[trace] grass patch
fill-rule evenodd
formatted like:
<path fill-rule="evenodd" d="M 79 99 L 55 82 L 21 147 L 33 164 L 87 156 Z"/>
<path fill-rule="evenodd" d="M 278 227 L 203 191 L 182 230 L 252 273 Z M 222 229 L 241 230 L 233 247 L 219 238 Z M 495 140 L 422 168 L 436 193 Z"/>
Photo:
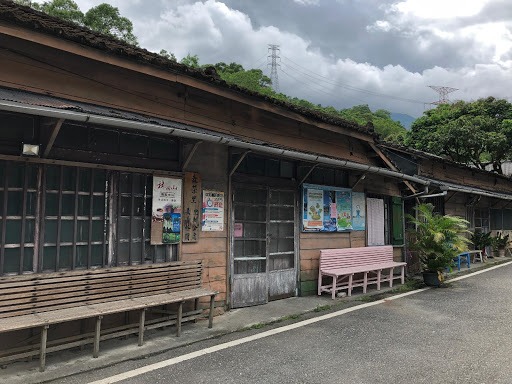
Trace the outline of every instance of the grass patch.
<path fill-rule="evenodd" d="M 330 310 L 332 307 L 332 305 L 318 305 L 314 310 L 314 312 L 320 312 Z"/>

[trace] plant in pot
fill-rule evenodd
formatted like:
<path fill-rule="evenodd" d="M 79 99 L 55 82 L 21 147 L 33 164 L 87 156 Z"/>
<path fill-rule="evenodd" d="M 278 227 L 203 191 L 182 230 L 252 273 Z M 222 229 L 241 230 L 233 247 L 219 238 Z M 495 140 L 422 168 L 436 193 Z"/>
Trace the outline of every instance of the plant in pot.
<path fill-rule="evenodd" d="M 501 232 L 498 232 L 495 237 L 492 238 L 492 244 L 493 252 L 495 257 L 504 257 L 505 255 L 505 249 L 509 242 L 509 236 L 508 234 L 504 236 Z"/>
<path fill-rule="evenodd" d="M 475 230 L 471 235 L 471 242 L 473 243 L 474 247 L 475 250 L 479 250 L 483 252 L 484 255 L 485 253 L 486 247 L 494 245 L 493 244 L 493 239 L 490 232 L 486 233 L 485 233 L 480 230 Z"/>
<path fill-rule="evenodd" d="M 470 232 L 466 229 L 469 223 L 465 220 L 459 217 L 448 215 L 442 215 L 435 213 L 433 205 L 423 203 L 414 208 L 417 216 L 407 215 L 408 221 L 416 227 L 410 230 L 410 249 L 416 252 L 420 260 L 425 284 L 433 286 L 440 286 L 444 279 L 443 271 L 452 266 L 454 258 L 460 253 L 467 251 L 470 240 L 465 236 Z"/>

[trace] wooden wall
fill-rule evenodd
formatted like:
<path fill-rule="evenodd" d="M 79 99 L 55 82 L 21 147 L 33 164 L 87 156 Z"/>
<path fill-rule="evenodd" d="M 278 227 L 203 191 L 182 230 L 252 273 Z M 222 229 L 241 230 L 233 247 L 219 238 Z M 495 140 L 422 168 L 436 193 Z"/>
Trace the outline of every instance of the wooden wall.
<path fill-rule="evenodd" d="M 228 180 L 227 176 L 228 152 L 226 147 L 207 143 L 203 143 L 197 149 L 186 171 L 197 172 L 201 174 L 202 189 L 221 191 L 225 192 L 225 213 L 224 232 L 200 232 L 200 237 L 198 243 L 181 243 L 181 260 L 203 260 L 203 287 L 219 291 L 216 300 L 217 312 L 222 311 L 226 303 L 228 278 L 227 277 L 227 267 L 229 259 L 228 252 Z M 208 298 L 204 298 L 201 303 L 204 308 L 208 305 Z"/>
<path fill-rule="evenodd" d="M 0 85 L 135 112 L 181 122 L 246 139 L 255 139 L 293 149 L 308 151 L 368 164 L 374 164 L 376 160 L 366 157 L 367 148 L 357 139 L 372 140 L 368 135 L 357 132 L 350 128 L 340 127 L 314 121 L 277 106 L 225 89 L 223 93 L 231 93 L 230 99 L 202 89 L 206 83 L 190 78 L 187 84 L 151 76 L 29 42 L 15 39 L 6 39 L 1 45 L 28 54 L 19 54 L 12 51 L 4 51 L 0 57 L 1 76 Z M 172 78 L 172 73 L 167 72 L 167 77 Z"/>

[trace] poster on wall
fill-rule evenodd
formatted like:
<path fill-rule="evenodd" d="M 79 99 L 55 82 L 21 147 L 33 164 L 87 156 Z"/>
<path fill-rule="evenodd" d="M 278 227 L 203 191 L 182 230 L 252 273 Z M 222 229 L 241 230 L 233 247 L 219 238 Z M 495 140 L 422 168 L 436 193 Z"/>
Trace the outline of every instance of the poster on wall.
<path fill-rule="evenodd" d="M 151 239 L 151 245 L 170 244 L 180 243 L 182 196 L 182 180 L 177 178 L 154 176 L 153 181 L 152 208 Z"/>
<path fill-rule="evenodd" d="M 183 200 L 183 215 L 182 219 L 183 225 L 183 229 L 182 234 L 183 238 L 183 242 L 196 242 L 199 240 L 200 218 L 201 200 L 200 196 L 201 188 L 201 179 L 200 174 L 188 172 L 185 174 L 183 192 L 184 197 Z"/>
<path fill-rule="evenodd" d="M 336 191 L 336 209 L 337 217 L 336 226 L 338 231 L 344 231 L 353 229 L 352 226 L 352 192 L 349 190 L 345 190 L 343 191 Z"/>
<path fill-rule="evenodd" d="M 353 229 L 352 220 L 352 193 L 351 189 L 316 185 L 310 184 L 303 184 L 303 231 L 310 232 L 336 232 L 349 231 Z"/>
<path fill-rule="evenodd" d="M 323 228 L 324 204 L 324 199 L 323 190 L 317 189 L 309 188 L 304 190 L 304 206 L 305 208 L 303 224 L 304 222 L 304 230 L 320 230 Z"/>
<path fill-rule="evenodd" d="M 365 194 L 358 192 L 352 192 L 352 229 L 357 231 L 361 230 L 365 230 L 366 216 L 366 209 Z"/>
<path fill-rule="evenodd" d="M 202 213 L 202 231 L 224 231 L 224 192 L 217 191 L 203 190 Z"/>

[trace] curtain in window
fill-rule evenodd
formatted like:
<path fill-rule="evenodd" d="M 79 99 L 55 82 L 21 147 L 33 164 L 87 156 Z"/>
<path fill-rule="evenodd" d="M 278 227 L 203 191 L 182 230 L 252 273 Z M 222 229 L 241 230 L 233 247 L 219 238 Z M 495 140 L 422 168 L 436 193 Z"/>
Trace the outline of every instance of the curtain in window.
<path fill-rule="evenodd" d="M 367 233 L 369 246 L 385 245 L 385 240 L 384 229 L 385 225 L 384 204 L 384 200 L 380 199 L 371 198 L 367 198 L 367 212 L 368 228 Z"/>

